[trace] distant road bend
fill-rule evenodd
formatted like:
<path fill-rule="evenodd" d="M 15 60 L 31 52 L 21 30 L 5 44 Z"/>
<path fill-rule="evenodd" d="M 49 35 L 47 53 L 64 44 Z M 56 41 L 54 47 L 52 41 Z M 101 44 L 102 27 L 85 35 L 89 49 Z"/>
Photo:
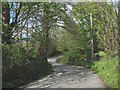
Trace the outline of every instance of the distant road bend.
<path fill-rule="evenodd" d="M 29 89 L 30 88 L 105 88 L 105 86 L 102 81 L 94 72 L 89 69 L 82 66 L 65 65 L 64 65 L 57 63 L 56 62 L 56 61 L 59 56 L 56 56 L 48 59 L 49 63 L 51 63 L 54 69 L 54 72 L 51 74 L 45 77 L 44 78 L 31 83 L 25 86 L 25 90 Z"/>

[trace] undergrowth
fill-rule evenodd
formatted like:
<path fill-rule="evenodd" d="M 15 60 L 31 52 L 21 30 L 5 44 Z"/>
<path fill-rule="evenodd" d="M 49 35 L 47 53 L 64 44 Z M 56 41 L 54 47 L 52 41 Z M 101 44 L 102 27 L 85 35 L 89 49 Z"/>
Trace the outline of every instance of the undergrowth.
<path fill-rule="evenodd" d="M 2 87 L 5 88 L 16 88 L 20 86 L 24 85 L 33 81 L 41 78 L 51 73 L 52 71 L 52 65 L 47 62 L 43 59 L 34 55 L 34 49 L 32 49 L 28 50 L 21 46 L 15 45 L 3 45 L 2 50 L 3 51 L 2 54 L 2 67 L 3 65 L 2 70 Z"/>

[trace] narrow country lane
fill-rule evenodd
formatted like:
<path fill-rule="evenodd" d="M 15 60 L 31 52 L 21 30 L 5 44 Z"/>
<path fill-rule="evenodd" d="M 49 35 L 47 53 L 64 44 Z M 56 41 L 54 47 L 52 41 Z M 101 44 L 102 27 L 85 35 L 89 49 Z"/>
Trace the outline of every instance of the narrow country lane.
<path fill-rule="evenodd" d="M 46 77 L 42 79 L 36 81 L 32 83 L 31 83 L 25 87 L 25 90 L 27 90 L 29 88 L 105 88 L 105 87 L 102 81 L 101 80 L 94 72 L 87 68 L 81 66 L 65 65 L 60 64 L 56 63 L 56 58 L 57 60 L 58 56 L 50 58 L 47 60 L 53 65 L 54 71 L 51 75 L 49 75 Z"/>

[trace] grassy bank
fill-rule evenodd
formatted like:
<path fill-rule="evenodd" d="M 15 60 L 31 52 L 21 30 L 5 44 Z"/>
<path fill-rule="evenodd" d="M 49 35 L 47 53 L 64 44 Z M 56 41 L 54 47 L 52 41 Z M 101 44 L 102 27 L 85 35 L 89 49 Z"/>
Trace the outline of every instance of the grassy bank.
<path fill-rule="evenodd" d="M 116 56 L 115 58 L 107 59 L 105 58 L 99 61 L 94 62 L 93 67 L 92 65 L 92 70 L 96 71 L 102 78 L 106 85 L 111 88 L 118 88 L 118 59 Z"/>

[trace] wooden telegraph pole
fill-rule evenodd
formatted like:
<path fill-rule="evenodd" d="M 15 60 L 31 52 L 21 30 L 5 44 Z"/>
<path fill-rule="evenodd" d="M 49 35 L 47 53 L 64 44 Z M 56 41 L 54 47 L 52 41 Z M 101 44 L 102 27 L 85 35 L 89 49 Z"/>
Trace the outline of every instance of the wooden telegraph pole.
<path fill-rule="evenodd" d="M 94 49 L 93 36 L 93 28 L 92 17 L 92 13 L 90 13 L 90 22 L 91 34 L 91 60 L 94 60 Z"/>

